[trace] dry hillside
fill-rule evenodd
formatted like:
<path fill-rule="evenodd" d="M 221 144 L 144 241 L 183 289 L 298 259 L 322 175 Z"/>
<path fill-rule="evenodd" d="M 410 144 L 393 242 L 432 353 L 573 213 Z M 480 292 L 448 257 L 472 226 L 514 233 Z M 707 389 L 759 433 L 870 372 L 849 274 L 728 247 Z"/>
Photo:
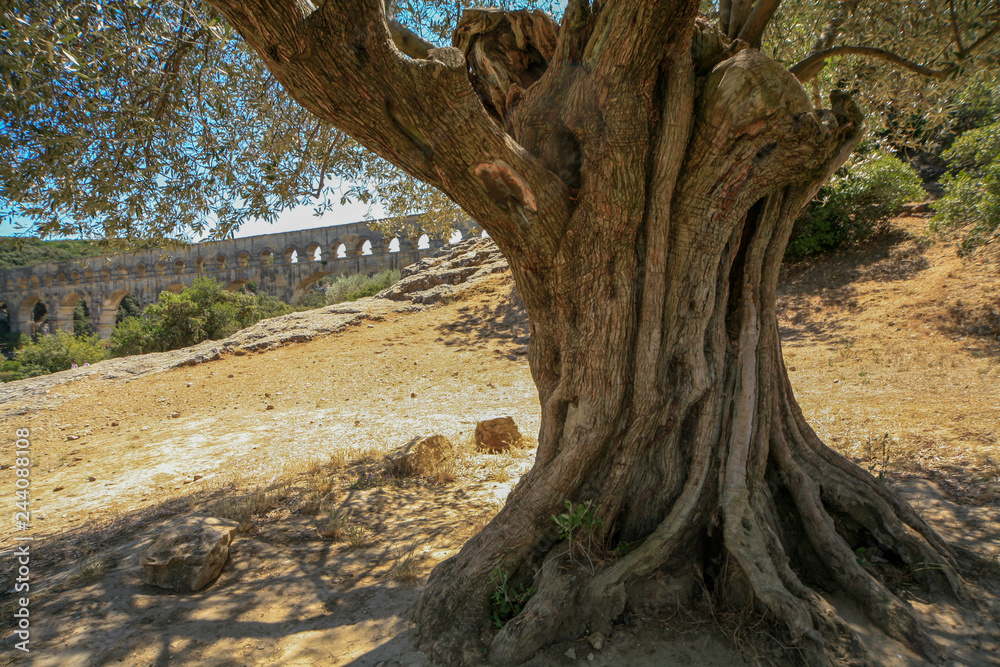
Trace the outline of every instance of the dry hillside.
<path fill-rule="evenodd" d="M 537 433 L 539 408 L 525 357 L 529 329 L 505 268 L 489 242 L 475 239 L 377 297 L 264 322 L 229 339 L 169 353 L 111 361 L 0 387 L 0 415 L 8 443 L 17 428 L 30 428 L 32 444 L 32 654 L 6 651 L 9 663 L 45 665 L 428 665 L 415 647 L 411 613 L 430 568 L 456 550 L 496 512 L 533 455 L 530 446 L 502 456 L 474 451 L 470 435 L 478 419 L 499 414 L 512 414 L 524 434 Z M 922 241 L 920 218 L 899 219 L 891 236 L 873 245 L 785 270 L 780 313 L 786 363 L 806 415 L 826 440 L 899 488 L 960 549 L 982 596 L 985 617 L 977 620 L 901 581 L 896 584 L 961 665 L 1000 665 L 1000 523 L 1000 276 L 997 263 L 958 260 L 951 245 Z M 533 659 L 533 665 L 739 665 L 782 660 L 767 627 L 742 614 L 707 607 L 663 617 L 634 610 L 600 648 L 585 639 L 555 645 Z M 199 513 L 232 518 L 243 524 L 219 580 L 196 594 L 177 595 L 142 584 L 138 555 L 175 516 Z M 453 472 L 432 478 L 391 478 L 382 467 L 382 454 L 420 433 L 442 433 L 461 445 Z M 831 596 L 844 615 L 889 666 L 923 663 L 873 629 L 849 603 Z M 3 568 L 4 616 L 10 618 L 12 567 Z M 12 523 L 0 528 L 5 564 L 14 548 Z M 0 485 L 13 498 L 15 473 L 5 459 Z"/>

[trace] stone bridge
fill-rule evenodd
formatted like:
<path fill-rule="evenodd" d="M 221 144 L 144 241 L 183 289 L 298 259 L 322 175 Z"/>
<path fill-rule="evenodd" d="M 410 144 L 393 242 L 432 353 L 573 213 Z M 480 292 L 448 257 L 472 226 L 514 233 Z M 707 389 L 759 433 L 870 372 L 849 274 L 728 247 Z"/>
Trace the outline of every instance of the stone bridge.
<path fill-rule="evenodd" d="M 30 334 L 37 328 L 36 309 L 41 302 L 45 307 L 49 331 L 73 329 L 73 312 L 79 300 L 86 300 L 91 321 L 102 338 L 110 335 L 121 300 L 131 293 L 143 307 L 156 301 L 162 290 L 177 292 L 201 276 L 212 277 L 228 290 L 237 290 L 252 280 L 260 290 L 289 303 L 297 303 L 318 280 L 329 275 L 371 274 L 390 269 L 401 269 L 445 244 L 433 239 L 421 244 L 422 237 L 397 236 L 390 239 L 361 222 L 342 225 L 196 244 L 174 249 L 153 249 L 0 270 L 0 303 L 13 330 Z"/>

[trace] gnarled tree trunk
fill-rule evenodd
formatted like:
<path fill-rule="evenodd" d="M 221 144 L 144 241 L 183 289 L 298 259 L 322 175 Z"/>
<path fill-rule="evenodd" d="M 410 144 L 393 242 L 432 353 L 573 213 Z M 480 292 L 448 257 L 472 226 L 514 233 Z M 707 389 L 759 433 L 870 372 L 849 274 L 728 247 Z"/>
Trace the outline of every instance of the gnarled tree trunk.
<path fill-rule="evenodd" d="M 874 541 L 932 586 L 963 592 L 952 556 L 940 538 L 895 494 L 818 440 L 795 403 L 782 361 L 775 309 L 778 271 L 794 218 L 861 139 L 862 117 L 848 97 L 834 92 L 831 111 L 816 111 L 793 74 L 752 48 L 777 2 L 734 2 L 723 31 L 695 16 L 696 2 L 570 2 L 561 27 L 539 12 L 469 11 L 455 34 L 456 49 L 430 49 L 425 60 L 410 60 L 395 49 L 378 0 L 328 0 L 318 9 L 307 3 L 215 1 L 298 100 L 388 159 L 444 190 L 488 230 L 509 260 L 533 327 L 529 359 L 543 409 L 537 460 L 495 519 L 457 554 L 434 569 L 418 611 L 421 635 L 436 659 L 448 664 L 478 661 L 485 646 L 493 663 L 517 664 L 551 641 L 607 627 L 631 600 L 639 602 L 651 581 L 671 587 L 682 601 L 700 581 L 732 600 L 754 600 L 812 654 L 812 664 L 863 659 L 863 650 L 851 631 L 810 584 L 821 577 L 848 593 L 887 633 L 934 659 L 938 654 L 904 605 L 855 559 L 854 547 Z M 594 536 L 598 545 L 630 544 L 631 551 L 617 560 L 569 553 L 552 518 L 567 502 L 591 502 L 601 523 Z M 497 632 L 490 621 L 489 599 L 497 569 L 538 588 L 522 612 Z"/>

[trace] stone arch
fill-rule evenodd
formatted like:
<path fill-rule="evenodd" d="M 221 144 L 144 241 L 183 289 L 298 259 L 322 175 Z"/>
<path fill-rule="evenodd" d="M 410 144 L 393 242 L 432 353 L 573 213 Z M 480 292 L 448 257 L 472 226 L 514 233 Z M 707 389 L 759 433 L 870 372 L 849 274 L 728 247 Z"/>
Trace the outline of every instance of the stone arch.
<path fill-rule="evenodd" d="M 55 275 L 55 280 L 56 284 L 62 286 L 66 285 L 68 281 L 65 272 L 60 271 Z"/>
<path fill-rule="evenodd" d="M 31 275 L 28 282 L 31 288 L 36 288 L 40 287 L 41 281 L 37 275 Z"/>
<path fill-rule="evenodd" d="M 27 280 L 22 276 L 20 277 L 19 277 L 17 281 L 17 285 L 18 289 L 22 289 L 22 290 L 27 288 Z"/>
<path fill-rule="evenodd" d="M 224 288 L 224 291 L 231 292 L 235 292 L 243 288 L 248 281 L 244 279 L 238 279 L 230 281 Z"/>
<path fill-rule="evenodd" d="M 322 256 L 321 246 L 315 242 L 311 242 L 306 248 L 304 256 L 302 257 L 302 261 L 313 262 L 318 261 L 322 261 L 323 257 Z"/>
<path fill-rule="evenodd" d="M 260 266 L 268 266 L 273 265 L 275 260 L 274 253 L 270 248 L 266 248 L 260 252 Z"/>
<path fill-rule="evenodd" d="M 249 259 L 250 257 L 249 253 L 245 251 L 242 251 L 237 254 L 237 268 L 248 268 L 250 265 Z"/>
<path fill-rule="evenodd" d="M 59 307 L 57 321 L 64 330 L 75 333 L 75 324 L 74 315 L 78 303 L 82 301 L 87 312 L 88 317 L 91 316 L 89 304 L 87 302 L 87 295 L 74 290 L 62 297 Z M 91 328 L 93 328 L 93 322 L 91 322 Z"/>
<path fill-rule="evenodd" d="M 297 251 L 294 247 L 290 246 L 284 250 L 283 255 L 283 259 L 285 264 L 298 263 L 298 255 Z"/>
<path fill-rule="evenodd" d="M 53 282 L 53 277 L 51 273 L 45 273 L 42 277 L 42 284 L 47 287 L 52 286 Z"/>
<path fill-rule="evenodd" d="M 84 276 L 85 280 L 89 282 L 93 282 L 95 278 L 95 271 L 91 268 L 87 268 L 84 272 Z"/>
<path fill-rule="evenodd" d="M 147 269 L 146 265 L 143 263 L 139 263 L 134 267 L 135 275 L 137 279 L 143 279 L 146 277 Z"/>
<path fill-rule="evenodd" d="M 131 291 L 127 289 L 118 289 L 113 291 L 101 301 L 100 313 L 97 319 L 96 326 L 101 337 L 107 337 L 115 325 L 118 309 L 122 301 Z"/>
<path fill-rule="evenodd" d="M 124 265 L 120 265 L 115 269 L 115 273 L 117 278 L 123 280 L 128 280 L 128 268 Z"/>
<path fill-rule="evenodd" d="M 428 234 L 424 233 L 419 236 L 417 243 L 417 249 L 429 249 L 430 245 L 430 238 Z"/>
<path fill-rule="evenodd" d="M 400 237 L 396 236 L 388 243 L 387 247 L 388 253 L 396 253 L 400 251 L 401 247 L 401 241 Z"/>
<path fill-rule="evenodd" d="M 356 255 L 373 255 L 373 245 L 371 240 L 367 238 L 362 237 L 357 247 Z"/>
<path fill-rule="evenodd" d="M 305 295 L 311 286 L 323 278 L 331 274 L 329 271 L 317 271 L 300 281 L 293 291 L 289 302 L 293 304 L 298 304 Z"/>
<path fill-rule="evenodd" d="M 204 273 L 204 267 L 205 259 L 202 257 L 196 257 L 194 261 L 195 271 L 198 273 Z"/>
<path fill-rule="evenodd" d="M 214 269 L 220 271 L 226 269 L 227 265 L 227 257 L 223 254 L 219 253 L 214 260 Z"/>
<path fill-rule="evenodd" d="M 172 283 L 166 287 L 164 291 L 170 292 L 175 294 L 179 293 L 184 289 L 184 285 L 180 283 Z"/>
<path fill-rule="evenodd" d="M 73 270 L 70 274 L 70 281 L 75 284 L 80 282 L 81 276 L 80 272 L 77 270 Z"/>
<path fill-rule="evenodd" d="M 185 271 L 185 262 L 181 259 L 176 259 L 173 263 L 173 271 L 175 275 L 182 275 Z"/>
<path fill-rule="evenodd" d="M 346 244 L 339 240 L 336 240 L 331 246 L 331 251 L 330 255 L 332 259 L 341 259 L 346 258 Z"/>
<path fill-rule="evenodd" d="M 20 332 L 32 335 L 41 329 L 45 324 L 48 317 L 48 307 L 41 297 L 36 294 L 31 294 L 24 297 L 17 311 L 17 320 Z M 43 315 L 39 317 L 37 314 L 39 305 L 41 305 Z"/>
<path fill-rule="evenodd" d="M 157 276 L 161 277 L 165 275 L 166 271 L 166 263 L 162 261 L 157 261 L 154 265 L 154 271 Z"/>

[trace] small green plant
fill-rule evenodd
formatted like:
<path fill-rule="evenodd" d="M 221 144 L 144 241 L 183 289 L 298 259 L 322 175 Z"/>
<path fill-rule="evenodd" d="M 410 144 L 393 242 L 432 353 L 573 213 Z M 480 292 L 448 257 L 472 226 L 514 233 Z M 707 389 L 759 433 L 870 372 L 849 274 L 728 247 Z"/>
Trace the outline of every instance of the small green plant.
<path fill-rule="evenodd" d="M 575 505 L 569 500 L 565 500 L 566 512 L 552 516 L 553 521 L 560 527 L 560 538 L 567 540 L 570 557 L 575 561 L 578 549 L 585 556 L 593 569 L 593 562 L 590 556 L 593 551 L 593 542 L 595 533 L 603 526 L 602 520 L 596 516 L 596 506 L 589 500 Z M 586 544 L 581 547 L 581 539 L 586 539 Z"/>
<path fill-rule="evenodd" d="M 508 621 L 520 614 L 526 603 L 535 592 L 534 586 L 526 587 L 522 584 L 515 588 L 509 581 L 510 573 L 504 570 L 496 569 L 491 574 L 495 587 L 490 599 L 491 615 L 494 624 L 498 629 L 503 627 Z"/>
<path fill-rule="evenodd" d="M 621 541 L 616 546 L 614 549 L 614 554 L 617 559 L 621 559 L 628 555 L 631 550 L 631 546 L 629 542 Z"/>

